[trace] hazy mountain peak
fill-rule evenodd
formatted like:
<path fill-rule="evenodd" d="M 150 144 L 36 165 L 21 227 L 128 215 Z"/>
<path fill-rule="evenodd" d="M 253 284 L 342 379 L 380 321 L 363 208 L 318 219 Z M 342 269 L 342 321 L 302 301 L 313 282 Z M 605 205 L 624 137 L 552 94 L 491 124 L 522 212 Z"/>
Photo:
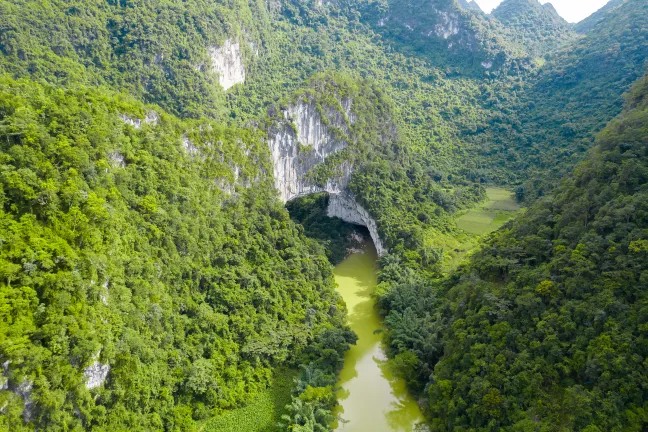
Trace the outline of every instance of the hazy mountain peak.
<path fill-rule="evenodd" d="M 606 16 L 627 2 L 627 0 L 610 0 L 607 4 L 597 11 L 588 17 L 576 24 L 574 28 L 579 33 L 586 33 L 598 24 L 606 19 Z"/>
<path fill-rule="evenodd" d="M 553 14 L 561 18 L 562 18 L 559 14 L 555 8 L 552 3 L 546 3 L 542 5 L 542 6 Z"/>
<path fill-rule="evenodd" d="M 483 12 L 483 11 L 480 6 L 479 6 L 475 0 L 458 0 L 459 5 L 465 9 L 469 10 L 473 10 L 481 12 Z"/>
<path fill-rule="evenodd" d="M 543 5 L 537 0 L 504 0 L 491 14 L 509 29 L 513 40 L 526 48 L 532 56 L 540 57 L 566 42 L 574 38 L 574 33 L 568 23 L 561 17 L 550 3 Z"/>

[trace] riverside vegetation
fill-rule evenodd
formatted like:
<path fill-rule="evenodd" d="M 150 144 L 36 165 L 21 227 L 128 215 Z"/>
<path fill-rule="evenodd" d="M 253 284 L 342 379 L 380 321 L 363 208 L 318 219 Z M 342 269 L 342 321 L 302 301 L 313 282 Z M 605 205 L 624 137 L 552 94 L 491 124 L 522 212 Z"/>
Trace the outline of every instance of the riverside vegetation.
<path fill-rule="evenodd" d="M 324 215 L 329 197 L 316 194 L 284 205 L 277 199 L 267 139 L 285 107 L 305 98 L 321 112 L 338 109 L 342 98 L 350 99 L 355 120 L 346 131 L 330 129 L 349 145 L 308 174 L 317 184 L 324 185 L 344 162 L 354 166 L 347 190 L 374 219 L 388 253 L 381 257 L 375 297 L 385 321 L 384 340 L 392 371 L 406 383 L 432 430 L 585 431 L 641 431 L 648 427 L 646 304 L 648 222 L 646 218 L 648 85 L 644 76 L 648 51 L 648 4 L 642 0 L 615 1 L 575 27 L 535 0 L 506 0 L 489 16 L 456 0 L 307 2 L 295 0 L 269 2 L 0 0 L 0 430 L 228 430 L 328 431 L 334 426 L 338 375 L 356 336 L 348 325 L 346 305 L 336 290 L 331 264 L 344 259 L 354 227 Z M 236 41 L 246 80 L 225 92 L 214 69 L 214 49 Z M 515 216 L 487 207 L 495 186 L 513 191 L 526 209 Z M 488 218 L 493 226 L 465 224 L 471 217 Z"/>

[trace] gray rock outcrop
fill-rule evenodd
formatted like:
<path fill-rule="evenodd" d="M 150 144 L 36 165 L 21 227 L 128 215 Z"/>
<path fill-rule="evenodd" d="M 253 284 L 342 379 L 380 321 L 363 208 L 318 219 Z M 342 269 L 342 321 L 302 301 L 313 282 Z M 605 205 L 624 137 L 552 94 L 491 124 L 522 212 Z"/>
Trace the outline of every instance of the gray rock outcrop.
<path fill-rule="evenodd" d="M 34 413 L 34 405 L 33 401 L 31 397 L 33 386 L 33 382 L 28 380 L 24 380 L 15 388 L 15 393 L 23 399 L 24 409 L 22 414 L 25 422 L 27 423 L 31 421 L 33 417 Z"/>
<path fill-rule="evenodd" d="M 0 375 L 0 390 L 7 390 L 9 387 L 9 366 L 10 362 L 9 361 L 5 361 L 2 365 L 2 371 Z"/>
<path fill-rule="evenodd" d="M 110 365 L 106 364 L 99 363 L 100 351 L 94 357 L 94 362 L 90 365 L 84 369 L 84 377 L 86 384 L 86 389 L 92 389 L 101 386 L 105 381 L 107 377 L 110 370 Z"/>
<path fill-rule="evenodd" d="M 327 109 L 325 121 L 314 103 L 302 100 L 283 111 L 283 120 L 270 131 L 268 141 L 271 153 L 275 186 L 283 202 L 314 193 L 325 192 L 330 195 L 329 206 L 326 213 L 331 217 L 338 217 L 347 222 L 367 227 L 380 256 L 386 251 L 378 234 L 377 224 L 368 211 L 356 202 L 347 187 L 355 168 L 350 161 L 344 161 L 338 165 L 335 175 L 331 176 L 325 185 L 318 184 L 309 177 L 309 172 L 326 161 L 328 157 L 345 149 L 349 144 L 349 129 L 356 118 L 351 109 L 352 103 L 350 99 L 339 100 L 342 111 Z"/>
<path fill-rule="evenodd" d="M 231 38 L 224 42 L 222 46 L 212 46 L 208 49 L 211 60 L 211 64 L 213 72 L 217 73 L 219 77 L 219 82 L 225 91 L 237 84 L 245 82 L 245 71 L 240 43 L 234 42 Z"/>
<path fill-rule="evenodd" d="M 120 115 L 123 122 L 132 126 L 136 129 L 140 129 L 143 124 L 151 124 L 154 126 L 158 124 L 159 118 L 157 113 L 153 111 L 149 111 L 151 112 L 147 112 L 144 119 L 130 117 L 124 114 Z"/>
<path fill-rule="evenodd" d="M 345 191 L 337 194 L 330 194 L 329 205 L 327 209 L 327 216 L 332 217 L 337 217 L 347 222 L 367 227 L 376 249 L 379 256 L 381 256 L 387 251 L 379 237 L 377 224 L 368 211 L 358 204 L 350 193 Z"/>
<path fill-rule="evenodd" d="M 9 368 L 11 361 L 6 361 L 1 365 L 2 369 L 0 375 L 0 390 L 7 390 L 11 391 L 22 399 L 24 409 L 22 414 L 23 418 L 26 423 L 30 422 L 33 418 L 34 414 L 34 403 L 31 397 L 33 389 L 33 381 L 26 379 L 22 379 L 16 387 L 15 377 L 12 383 L 11 378 L 11 372 Z M 0 415 L 7 405 L 6 404 L 0 408 Z"/>
<path fill-rule="evenodd" d="M 332 179 L 323 187 L 316 184 L 308 178 L 307 174 L 315 167 L 325 161 L 327 157 L 346 148 L 349 144 L 343 139 L 334 137 L 329 128 L 324 122 L 314 104 L 301 101 L 283 110 L 284 120 L 270 135 L 269 142 L 272 157 L 275 185 L 283 202 L 299 197 L 319 192 L 340 193 L 348 183 L 353 168 L 348 163 L 341 166 L 339 175 Z M 351 122 L 353 118 L 350 112 L 350 100 L 343 104 L 348 108 L 344 114 L 331 111 L 330 125 L 344 131 L 348 131 L 347 121 Z"/>

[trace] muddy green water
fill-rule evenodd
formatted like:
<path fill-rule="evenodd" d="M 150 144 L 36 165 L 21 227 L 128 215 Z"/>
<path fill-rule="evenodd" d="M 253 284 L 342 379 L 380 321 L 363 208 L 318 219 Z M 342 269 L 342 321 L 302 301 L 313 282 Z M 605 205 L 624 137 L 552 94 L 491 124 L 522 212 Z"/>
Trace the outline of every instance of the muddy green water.
<path fill-rule="evenodd" d="M 359 337 L 358 344 L 346 353 L 344 366 L 338 384 L 342 388 L 338 394 L 340 406 L 337 412 L 345 422 L 339 422 L 336 431 L 353 432 L 412 432 L 417 423 L 424 420 L 414 399 L 408 394 L 404 382 L 393 377 L 385 363 L 386 358 L 381 345 L 382 335 L 374 332 L 382 328 L 381 320 L 375 308 L 371 295 L 376 285 L 376 252 L 372 245 L 368 245 L 363 253 L 353 254 L 335 268 L 335 278 L 340 293 L 347 304 L 350 325 Z"/>

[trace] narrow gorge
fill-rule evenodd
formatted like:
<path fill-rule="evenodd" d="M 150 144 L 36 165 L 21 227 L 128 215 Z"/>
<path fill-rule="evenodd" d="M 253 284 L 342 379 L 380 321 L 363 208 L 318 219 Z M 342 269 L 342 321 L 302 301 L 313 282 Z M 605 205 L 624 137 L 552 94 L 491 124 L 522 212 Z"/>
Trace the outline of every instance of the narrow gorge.
<path fill-rule="evenodd" d="M 66 431 L 257 432 L 449 432 L 648 431 L 648 78 L 648 0 L 281 0 L 170 0 L 160 1 L 0 0 L 0 432 Z"/>

